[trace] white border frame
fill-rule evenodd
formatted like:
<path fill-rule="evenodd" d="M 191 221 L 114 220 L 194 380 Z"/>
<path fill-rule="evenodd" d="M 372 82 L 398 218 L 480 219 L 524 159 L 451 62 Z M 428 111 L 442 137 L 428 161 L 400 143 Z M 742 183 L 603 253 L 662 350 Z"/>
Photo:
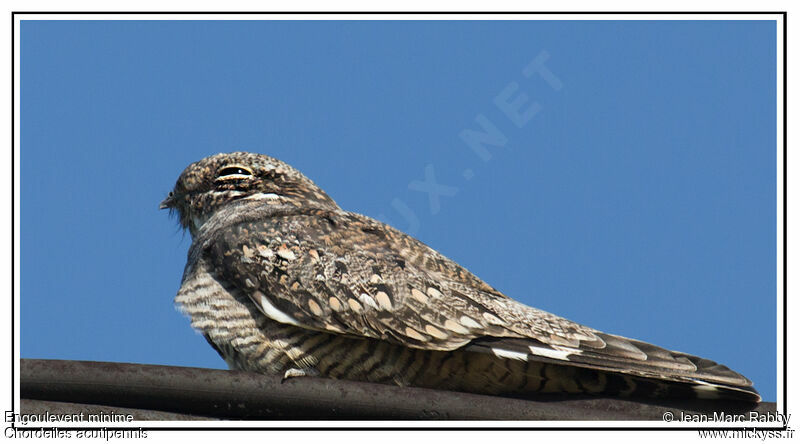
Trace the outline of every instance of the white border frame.
<path fill-rule="evenodd" d="M 776 21 L 777 49 L 777 160 L 777 243 L 778 247 L 777 268 L 777 346 L 778 354 L 777 401 L 778 411 L 785 413 L 783 378 L 784 358 L 783 353 L 783 303 L 784 285 L 783 262 L 784 228 L 783 187 L 786 180 L 783 173 L 784 111 L 784 19 L 782 14 L 703 14 L 553 14 L 547 13 L 513 14 L 438 14 L 427 16 L 406 13 L 390 14 L 184 14 L 177 13 L 157 14 L 15 14 L 13 19 L 14 49 L 14 145 L 14 249 L 13 253 L 14 301 L 14 375 L 15 411 L 19 410 L 19 366 L 20 346 L 19 337 L 20 315 L 20 154 L 20 20 L 346 20 L 350 19 L 367 20 L 613 20 L 761 20 Z M 781 427 L 779 423 L 689 423 L 654 421 L 615 421 L 611 422 L 591 421 L 499 421 L 481 422 L 459 421 L 438 422 L 424 421 L 295 421 L 281 422 L 269 421 L 225 422 L 166 421 L 161 422 L 138 421 L 124 424 L 105 424 L 106 427 L 140 427 L 150 430 L 157 430 L 161 427 L 201 427 L 205 425 L 217 428 L 267 427 L 347 428 L 352 427 L 412 427 L 416 428 L 507 427 L 532 428 L 567 427 L 579 429 L 588 427 L 635 428 L 659 427 L 681 429 L 692 426 L 690 430 L 725 427 Z M 98 427 L 98 423 L 30 423 L 25 427 Z M 0 306 L 0 316 L 8 316 L 8 305 Z M 9 218 L 5 218 L 0 225 L 7 226 Z M 9 366 L 3 365 L 3 374 Z M 2 352 L 12 353 L 7 349 Z"/>

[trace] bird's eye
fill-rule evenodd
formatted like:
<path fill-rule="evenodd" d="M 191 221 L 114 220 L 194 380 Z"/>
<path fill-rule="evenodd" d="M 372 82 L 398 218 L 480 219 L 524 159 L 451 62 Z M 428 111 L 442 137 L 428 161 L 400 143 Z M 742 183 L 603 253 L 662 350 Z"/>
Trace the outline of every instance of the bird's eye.
<path fill-rule="evenodd" d="M 251 176 L 253 175 L 252 171 L 245 167 L 236 165 L 234 166 L 228 166 L 221 169 L 218 174 L 218 178 L 224 178 L 227 176 L 233 176 L 237 177 L 246 176 Z"/>

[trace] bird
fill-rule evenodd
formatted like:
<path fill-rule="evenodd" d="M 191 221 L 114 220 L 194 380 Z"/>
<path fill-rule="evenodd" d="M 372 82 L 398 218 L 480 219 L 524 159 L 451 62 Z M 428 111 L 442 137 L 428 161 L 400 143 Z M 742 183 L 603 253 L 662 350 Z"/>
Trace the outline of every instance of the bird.
<path fill-rule="evenodd" d="M 758 403 L 761 398 L 748 378 L 714 361 L 597 330 L 529 306 L 508 297 L 450 259 L 415 238 L 375 219 L 341 209 L 327 193 L 295 168 L 275 158 L 257 153 L 234 152 L 212 155 L 187 166 L 159 207 L 175 215 L 192 240 L 175 305 L 232 369 L 293 378 L 319 377 L 515 397 L 558 396 L 600 396 L 616 398 L 698 398 Z"/>

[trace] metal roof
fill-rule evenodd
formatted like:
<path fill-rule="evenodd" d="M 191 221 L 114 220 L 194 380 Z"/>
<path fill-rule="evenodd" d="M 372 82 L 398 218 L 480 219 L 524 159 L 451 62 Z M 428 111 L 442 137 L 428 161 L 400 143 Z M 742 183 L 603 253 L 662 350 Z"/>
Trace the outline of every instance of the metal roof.
<path fill-rule="evenodd" d="M 520 399 L 447 391 L 308 377 L 285 379 L 278 377 L 244 372 L 181 367 L 104 362 L 22 359 L 20 369 L 21 413 L 94 413 L 111 409 L 116 413 L 129 413 L 137 420 L 293 419 L 406 420 L 414 419 L 483 420 L 662 420 L 665 411 L 691 413 L 722 411 L 730 413 L 754 410 L 761 412 L 776 411 L 776 403 L 744 404 L 705 400 L 644 400 L 551 396 L 538 396 L 534 399 Z"/>

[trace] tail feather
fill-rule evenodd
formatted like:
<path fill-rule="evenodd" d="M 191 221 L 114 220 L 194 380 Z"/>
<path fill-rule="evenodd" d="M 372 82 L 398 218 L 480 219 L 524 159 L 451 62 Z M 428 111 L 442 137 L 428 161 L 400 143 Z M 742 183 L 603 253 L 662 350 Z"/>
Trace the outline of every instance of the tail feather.
<path fill-rule="evenodd" d="M 710 360 L 679 352 L 670 351 L 647 343 L 611 335 L 599 334 L 607 346 L 602 349 L 591 347 L 576 349 L 545 344 L 534 340 L 518 338 L 481 338 L 473 341 L 465 348 L 469 351 L 492 354 L 499 359 L 543 363 L 547 369 L 536 377 L 547 379 L 545 384 L 540 384 L 540 392 L 577 392 L 601 395 L 658 398 L 686 398 L 719 399 L 753 402 L 759 402 L 761 398 L 748 379 L 725 366 Z"/>

